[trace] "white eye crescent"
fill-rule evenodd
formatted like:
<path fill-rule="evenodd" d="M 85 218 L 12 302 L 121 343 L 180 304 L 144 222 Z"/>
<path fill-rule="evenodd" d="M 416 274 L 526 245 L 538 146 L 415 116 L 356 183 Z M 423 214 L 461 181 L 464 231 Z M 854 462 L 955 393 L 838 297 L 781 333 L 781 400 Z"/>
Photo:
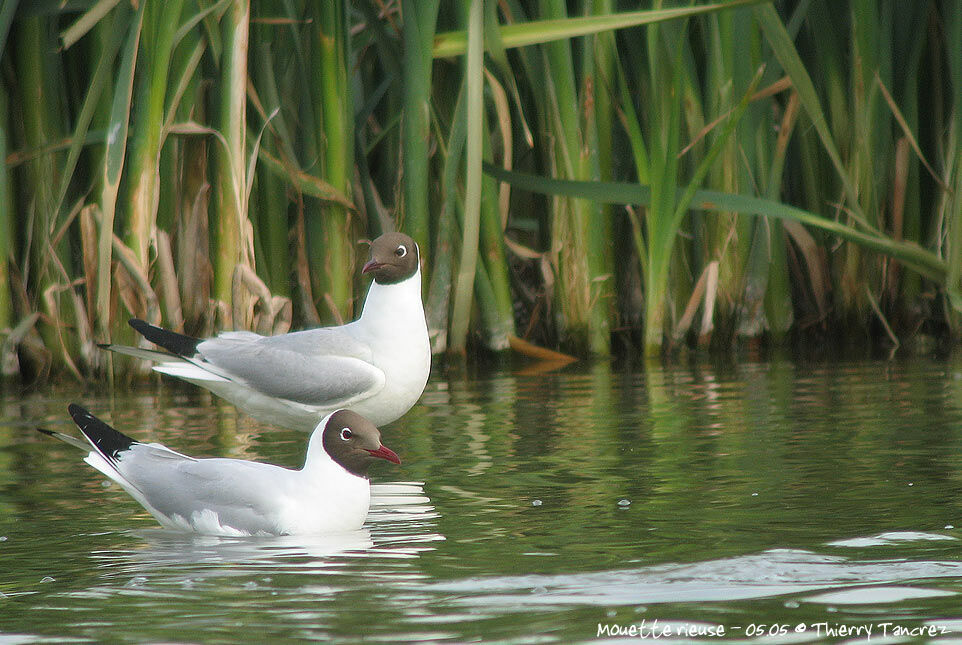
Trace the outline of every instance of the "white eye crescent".
<path fill-rule="evenodd" d="M 395 251 L 395 255 L 400 258 L 402 258 L 406 256 L 408 252 L 406 246 L 402 244 L 397 247 Z"/>
<path fill-rule="evenodd" d="M 343 428 L 340 432 L 340 438 L 345 441 L 349 440 L 353 435 L 352 431 L 348 428 Z"/>

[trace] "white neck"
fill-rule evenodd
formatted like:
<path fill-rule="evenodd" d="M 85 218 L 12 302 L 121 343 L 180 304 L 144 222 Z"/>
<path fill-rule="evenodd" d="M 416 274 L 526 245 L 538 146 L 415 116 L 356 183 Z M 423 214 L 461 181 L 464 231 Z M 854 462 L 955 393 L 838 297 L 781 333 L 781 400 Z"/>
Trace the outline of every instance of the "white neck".
<path fill-rule="evenodd" d="M 311 435 L 304 467 L 296 475 L 296 501 L 280 511 L 285 514 L 288 531 L 292 533 L 314 533 L 357 529 L 363 522 L 370 506 L 370 484 L 367 478 L 352 474 L 333 460 L 323 447 L 323 429 L 327 424 L 330 414 Z"/>
<path fill-rule="evenodd" d="M 329 413 L 318 425 L 310 437 L 304 466 L 302 472 L 311 477 L 315 477 L 330 481 L 357 477 L 335 462 L 325 449 L 323 443 L 323 432 L 332 413 Z"/>
<path fill-rule="evenodd" d="M 366 320 L 365 325 L 373 324 L 379 322 L 390 326 L 407 319 L 411 316 L 419 316 L 422 320 L 424 316 L 421 300 L 421 274 L 419 266 L 413 275 L 397 283 L 385 285 L 379 284 L 376 280 L 371 283 L 359 320 Z"/>

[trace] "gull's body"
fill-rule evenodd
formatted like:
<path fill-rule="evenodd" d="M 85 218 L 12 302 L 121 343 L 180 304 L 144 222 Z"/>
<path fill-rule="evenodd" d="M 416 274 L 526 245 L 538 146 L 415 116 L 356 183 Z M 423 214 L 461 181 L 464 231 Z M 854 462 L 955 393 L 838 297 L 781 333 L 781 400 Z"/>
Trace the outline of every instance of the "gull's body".
<path fill-rule="evenodd" d="M 421 277 L 416 243 L 402 233 L 385 234 L 372 243 L 371 259 L 363 269 L 375 275 L 359 318 L 351 323 L 266 337 L 250 332 L 226 332 L 207 340 L 194 339 L 134 319 L 130 324 L 149 340 L 165 348 L 166 352 L 105 344 L 107 349 L 156 362 L 154 369 L 204 387 L 229 401 L 261 421 L 310 432 L 320 419 L 335 409 L 350 408 L 379 426 L 394 421 L 408 411 L 420 397 L 430 372 L 430 347 L 421 296 Z"/>
<path fill-rule="evenodd" d="M 48 431 L 42 431 L 90 451 L 83 460 L 121 486 L 166 528 L 210 535 L 236 536 L 259 535 L 309 535 L 356 530 L 364 523 L 370 504 L 370 484 L 366 475 L 367 465 L 377 457 L 399 463 L 398 456 L 380 444 L 378 428 L 356 413 L 340 410 L 326 416 L 311 436 L 303 469 L 293 470 L 263 463 L 225 458 L 198 459 L 178 453 L 158 443 L 140 443 L 115 430 L 79 406 L 71 404 L 69 411 L 89 445 L 73 437 Z"/>

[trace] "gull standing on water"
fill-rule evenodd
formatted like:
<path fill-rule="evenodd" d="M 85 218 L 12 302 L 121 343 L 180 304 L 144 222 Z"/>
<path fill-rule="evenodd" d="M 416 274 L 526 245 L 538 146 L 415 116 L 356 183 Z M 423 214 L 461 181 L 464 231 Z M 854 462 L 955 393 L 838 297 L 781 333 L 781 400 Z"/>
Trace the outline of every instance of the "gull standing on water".
<path fill-rule="evenodd" d="M 292 470 L 269 464 L 228 458 L 197 459 L 176 452 L 158 443 L 141 443 L 117 431 L 78 405 L 72 404 L 67 408 L 87 442 L 62 433 L 41 429 L 37 430 L 90 452 L 83 460 L 118 484 L 157 519 L 165 528 L 218 536 L 287 535 L 313 535 L 357 530 L 363 523 L 370 507 L 370 483 L 366 476 L 369 464 L 380 458 L 399 464 L 398 455 L 380 443 L 380 432 L 370 421 L 351 411 L 341 410 L 330 413 L 319 423 L 310 438 L 303 469 Z"/>
<path fill-rule="evenodd" d="M 153 369 L 182 379 L 208 389 L 263 422 L 311 432 L 321 418 L 335 410 L 349 407 L 379 426 L 389 423 L 403 416 L 420 398 L 430 372 L 431 352 L 421 296 L 421 277 L 418 247 L 412 238 L 401 233 L 386 233 L 371 242 L 370 259 L 361 270 L 374 276 L 359 319 L 345 325 L 313 329 L 266 337 L 248 331 L 224 332 L 206 341 L 169 331 L 133 318 L 129 323 L 143 336 L 167 351 L 160 351 L 109 344 L 102 348 L 155 362 Z"/>

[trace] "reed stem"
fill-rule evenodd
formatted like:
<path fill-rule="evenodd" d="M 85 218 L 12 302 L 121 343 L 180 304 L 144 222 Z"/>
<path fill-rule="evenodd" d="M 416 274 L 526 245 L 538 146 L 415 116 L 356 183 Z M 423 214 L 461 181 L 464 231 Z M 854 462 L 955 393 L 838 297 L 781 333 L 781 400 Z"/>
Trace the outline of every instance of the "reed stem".
<path fill-rule="evenodd" d="M 231 303 L 233 274 L 237 263 L 252 264 L 245 195 L 247 183 L 246 162 L 246 141 L 247 69 L 250 8 L 249 0 L 231 0 L 221 21 L 221 34 L 224 48 L 221 63 L 217 117 L 218 129 L 223 139 L 222 145 L 214 147 L 216 181 L 213 194 L 212 231 L 214 277 L 212 296 L 224 303 Z M 242 327 L 245 321 L 232 321 L 235 327 Z"/>

